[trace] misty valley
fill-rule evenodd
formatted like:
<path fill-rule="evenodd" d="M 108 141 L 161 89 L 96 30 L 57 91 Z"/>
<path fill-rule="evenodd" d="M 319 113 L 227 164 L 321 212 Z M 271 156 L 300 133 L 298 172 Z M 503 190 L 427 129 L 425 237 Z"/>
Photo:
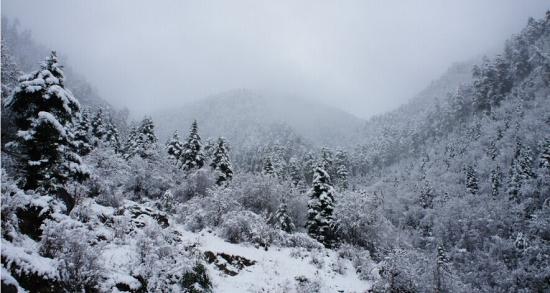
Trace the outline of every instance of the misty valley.
<path fill-rule="evenodd" d="M 118 106 L 102 96 L 88 80 L 84 71 L 63 55 L 63 49 L 41 45 L 23 23 L 2 16 L 1 79 L 1 292 L 358 292 L 550 292 L 550 10 L 542 17 L 525 19 L 522 30 L 509 36 L 499 52 L 453 64 L 409 101 L 383 114 L 362 118 L 334 106 L 294 93 L 279 93 L 245 88 L 229 89 L 178 105 L 165 104 L 143 115 Z"/>

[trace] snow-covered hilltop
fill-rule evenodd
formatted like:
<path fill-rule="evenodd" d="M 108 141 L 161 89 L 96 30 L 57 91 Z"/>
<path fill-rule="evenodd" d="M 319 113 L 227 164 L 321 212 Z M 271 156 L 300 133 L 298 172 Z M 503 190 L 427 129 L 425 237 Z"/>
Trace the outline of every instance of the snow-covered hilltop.
<path fill-rule="evenodd" d="M 71 91 L 57 53 L 49 53 L 44 62 L 24 75 L 10 52 L 2 46 L 2 171 L 1 291 L 5 292 L 461 292 L 545 292 L 550 290 L 550 94 L 550 12 L 541 20 L 530 19 L 523 32 L 510 38 L 502 54 L 485 59 L 475 66 L 457 65 L 406 105 L 365 122 L 340 111 L 299 99 L 266 97 L 239 90 L 206 99 L 178 110 L 126 124 L 112 109 L 79 102 L 79 93 Z"/>

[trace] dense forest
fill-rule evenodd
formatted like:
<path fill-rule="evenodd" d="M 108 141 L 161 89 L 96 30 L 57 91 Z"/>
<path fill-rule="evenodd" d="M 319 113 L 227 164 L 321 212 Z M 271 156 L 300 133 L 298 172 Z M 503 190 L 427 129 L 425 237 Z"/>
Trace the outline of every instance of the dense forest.
<path fill-rule="evenodd" d="M 1 281 L 5 292 L 550 292 L 550 54 L 550 11 L 541 20 L 530 19 L 523 31 L 507 40 L 502 53 L 473 62 L 459 63 L 406 104 L 393 111 L 366 120 L 305 100 L 286 98 L 276 105 L 249 90 L 235 90 L 205 99 L 183 109 L 151 114 L 138 121 L 129 121 L 127 110 L 117 110 L 100 97 L 77 70 L 63 64 L 62 56 L 39 45 L 17 23 L 2 19 L 2 198 Z M 286 113 L 286 121 L 277 121 L 278 111 Z"/>

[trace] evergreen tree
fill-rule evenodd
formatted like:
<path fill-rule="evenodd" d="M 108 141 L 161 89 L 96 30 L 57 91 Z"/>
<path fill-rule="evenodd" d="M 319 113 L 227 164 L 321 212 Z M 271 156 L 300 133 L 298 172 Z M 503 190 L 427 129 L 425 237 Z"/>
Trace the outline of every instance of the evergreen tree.
<path fill-rule="evenodd" d="M 286 203 L 282 202 L 276 211 L 274 217 L 275 226 L 280 229 L 288 233 L 290 233 L 294 232 L 295 228 L 295 226 L 293 222 L 291 217 L 288 215 L 288 211 Z"/>
<path fill-rule="evenodd" d="M 117 128 L 114 124 L 110 118 L 105 124 L 105 133 L 104 140 L 106 144 L 114 149 L 116 153 L 120 152 L 121 146 L 118 129 Z"/>
<path fill-rule="evenodd" d="M 216 183 L 219 185 L 226 183 L 232 179 L 233 175 L 232 167 L 229 159 L 228 152 L 225 142 L 223 138 L 219 138 L 218 143 L 213 154 L 213 158 L 210 166 L 218 173 L 218 177 Z"/>
<path fill-rule="evenodd" d="M 343 151 L 339 150 L 336 154 L 335 158 L 334 163 L 336 167 L 336 175 L 338 184 L 340 188 L 344 189 L 344 190 L 348 188 L 348 169 L 347 167 L 348 163 L 348 159 L 347 154 Z"/>
<path fill-rule="evenodd" d="M 491 195 L 496 198 L 499 194 L 501 185 L 502 172 L 501 171 L 500 166 L 497 165 L 495 169 L 491 171 L 491 178 L 490 176 L 491 182 Z"/>
<path fill-rule="evenodd" d="M 420 202 L 420 206 L 425 209 L 429 208 L 433 208 L 433 201 L 435 197 L 433 189 L 430 185 L 428 181 L 425 181 L 423 187 L 421 188 L 419 202 Z"/>
<path fill-rule="evenodd" d="M 74 143 L 76 147 L 78 153 L 82 156 L 87 155 L 92 150 L 90 132 L 90 128 L 89 113 L 86 108 L 82 112 L 76 123 L 74 131 Z"/>
<path fill-rule="evenodd" d="M 89 175 L 86 169 L 82 164 L 80 156 L 75 151 L 71 126 L 74 119 L 79 115 L 80 107 L 79 103 L 69 90 L 64 88 L 64 75 L 55 52 L 52 52 L 41 66 L 41 69 L 21 78 L 18 86 L 8 100 L 6 105 L 15 113 L 15 124 L 19 130 L 16 139 L 10 146 L 19 153 L 18 159 L 20 166 L 22 180 L 21 184 L 24 188 L 52 192 L 67 199 L 67 193 L 64 186 L 68 181 L 84 181 Z"/>
<path fill-rule="evenodd" d="M 183 151 L 183 144 L 180 140 L 177 130 L 176 130 L 173 135 L 171 139 L 167 142 L 166 146 L 166 150 L 168 154 L 168 157 L 176 164 L 177 164 Z"/>
<path fill-rule="evenodd" d="M 540 167 L 546 168 L 546 169 L 550 170 L 550 138 L 546 138 L 544 143 L 542 146 L 542 150 L 540 156 Z"/>
<path fill-rule="evenodd" d="M 438 245 L 437 250 L 436 262 L 436 266 L 434 274 L 435 283 L 434 286 L 434 292 L 438 293 L 440 292 L 444 292 L 442 283 L 443 281 L 443 274 L 447 269 L 448 263 L 448 259 L 446 255 L 445 251 L 442 245 Z"/>
<path fill-rule="evenodd" d="M 319 166 L 314 171 L 313 186 L 309 192 L 308 211 L 308 218 L 306 224 L 309 235 L 323 244 L 328 248 L 332 247 L 336 239 L 334 231 L 335 228 L 333 216 L 334 204 L 334 190 L 331 184 L 329 174 Z"/>
<path fill-rule="evenodd" d="M 473 167 L 469 165 L 466 169 L 466 188 L 468 192 L 475 195 L 478 191 L 479 190 L 478 185 L 477 173 Z"/>
<path fill-rule="evenodd" d="M 91 131 L 93 138 L 94 136 L 93 142 L 94 140 L 94 146 L 98 146 L 99 143 L 104 141 L 106 133 L 106 128 L 104 122 L 104 118 L 103 111 L 100 107 L 92 117 L 91 122 Z"/>
<path fill-rule="evenodd" d="M 292 158 L 289 163 L 288 168 L 289 177 L 291 181 L 294 186 L 298 186 L 302 179 L 302 175 L 299 168 L 298 164 L 294 158 Z"/>
<path fill-rule="evenodd" d="M 196 119 L 192 124 L 187 142 L 183 145 L 183 152 L 180 157 L 181 163 L 181 168 L 187 171 L 203 167 L 205 158 L 202 149 L 201 139 L 198 133 L 198 127 Z"/>
<path fill-rule="evenodd" d="M 510 171 L 510 180 L 509 185 L 508 192 L 511 198 L 516 198 L 519 194 L 519 192 L 525 180 L 536 177 L 532 171 L 533 157 L 531 150 L 528 146 L 524 148 L 521 142 L 516 142 L 516 149 L 514 157 Z"/>
<path fill-rule="evenodd" d="M 310 152 L 308 152 L 304 157 L 302 163 L 302 171 L 305 181 L 307 184 L 311 184 L 313 180 L 314 171 L 316 166 L 316 161 L 314 155 Z"/>
<path fill-rule="evenodd" d="M 143 158 L 148 158 L 152 156 L 152 153 L 156 147 L 157 139 L 154 133 L 154 124 L 151 118 L 146 117 L 142 121 L 138 127 L 132 129 L 129 135 L 128 140 L 126 144 L 124 157 L 128 159 L 136 155 L 138 155 Z"/>
<path fill-rule="evenodd" d="M 264 162 L 263 168 L 262 170 L 262 174 L 271 176 L 275 176 L 275 172 L 274 167 L 272 161 L 270 157 L 267 157 Z"/>

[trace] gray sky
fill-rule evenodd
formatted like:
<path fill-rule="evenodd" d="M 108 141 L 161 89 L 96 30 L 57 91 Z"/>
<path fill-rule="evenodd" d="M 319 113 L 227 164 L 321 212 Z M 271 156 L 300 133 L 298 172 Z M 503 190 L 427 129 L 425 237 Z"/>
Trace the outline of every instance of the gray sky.
<path fill-rule="evenodd" d="M 405 102 L 443 72 L 452 63 L 499 49 L 505 39 L 525 26 L 528 16 L 540 18 L 550 6 L 547 0 L 378 1 L 204 1 L 130 1 L 50 1 L 2 0 L 2 14 L 19 19 L 23 27 L 30 28 L 37 41 L 68 56 L 71 66 L 86 77 L 103 97 L 118 107 L 126 106 L 135 114 L 143 114 L 157 109 L 181 105 L 188 101 L 235 88 L 243 88 L 294 94 L 336 106 L 362 117 L 390 110 Z"/>

